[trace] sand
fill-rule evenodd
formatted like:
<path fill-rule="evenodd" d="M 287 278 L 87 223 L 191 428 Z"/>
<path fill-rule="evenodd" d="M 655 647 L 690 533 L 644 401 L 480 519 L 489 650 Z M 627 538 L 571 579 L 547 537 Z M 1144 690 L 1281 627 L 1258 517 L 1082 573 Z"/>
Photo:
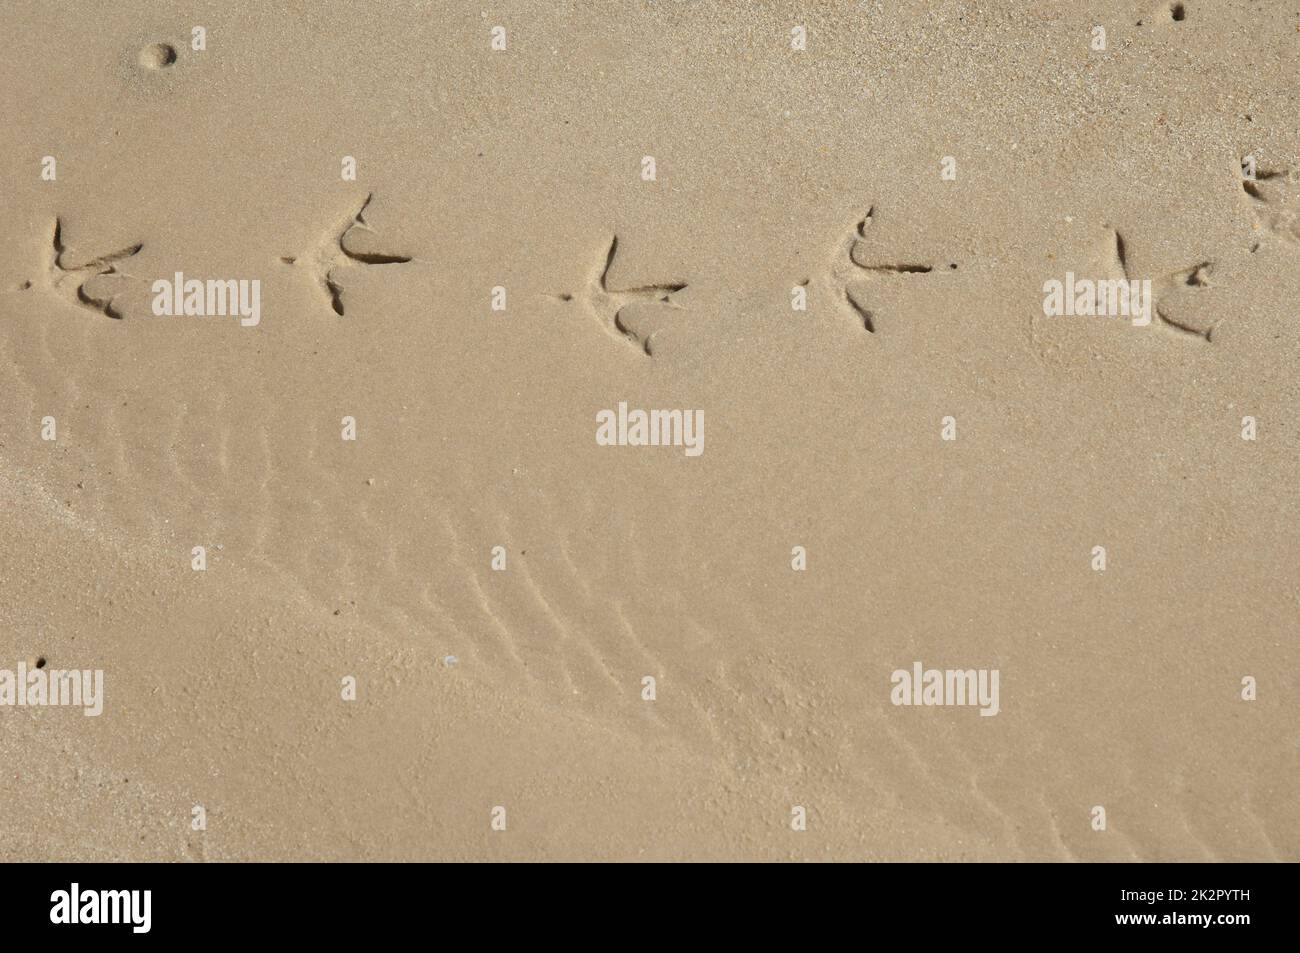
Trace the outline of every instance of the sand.
<path fill-rule="evenodd" d="M 4 247 L 0 289 L 0 669 L 102 671 L 102 714 L 67 706 L 0 706 L 0 860 L 1297 860 L 1300 423 L 1300 133 L 1297 126 L 1298 9 L 1244 2 L 722 4 L 699 2 L 330 5 L 160 2 L 84 11 L 22 0 L 0 9 Z M 1151 283 L 1149 325 L 1122 316 L 1045 315 L 1044 284 L 1067 276 Z M 998 705 L 895 703 L 915 668 L 998 673 Z M 702 447 L 631 445 L 624 410 L 702 412 Z M 166 314 L 176 274 L 231 290 L 220 314 Z M 240 282 L 259 282 L 257 321 L 236 307 Z M 610 441 L 597 441 L 599 412 L 615 414 Z"/>

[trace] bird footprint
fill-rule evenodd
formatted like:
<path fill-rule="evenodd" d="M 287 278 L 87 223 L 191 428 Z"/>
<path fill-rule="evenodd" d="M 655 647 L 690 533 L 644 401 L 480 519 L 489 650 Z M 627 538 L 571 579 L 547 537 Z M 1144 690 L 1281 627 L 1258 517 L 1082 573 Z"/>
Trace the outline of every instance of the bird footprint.
<path fill-rule="evenodd" d="M 624 289 L 614 289 L 609 286 L 609 275 L 617 254 L 619 238 L 615 234 L 606 253 L 602 267 L 592 273 L 585 287 L 575 293 L 556 293 L 548 296 L 564 302 L 577 301 L 595 316 L 611 335 L 617 337 L 642 350 L 645 355 L 653 356 L 653 334 L 644 334 L 632 324 L 628 307 L 642 301 L 665 304 L 674 309 L 682 309 L 672 299 L 672 295 L 688 287 L 685 281 L 643 285 Z"/>
<path fill-rule="evenodd" d="M 47 277 L 51 290 L 71 303 L 120 320 L 125 315 L 114 303 L 121 288 L 120 279 L 135 277 L 119 270 L 118 263 L 135 256 L 143 249 L 143 243 L 137 243 L 116 251 L 81 260 L 73 256 L 64 244 L 62 218 L 56 217 L 53 228 L 51 244 L 47 252 Z"/>
<path fill-rule="evenodd" d="M 365 265 L 405 264 L 414 260 L 411 256 L 377 251 L 373 249 L 374 231 L 366 221 L 365 212 L 374 197 L 370 192 L 361 204 L 359 209 L 342 222 L 315 247 L 299 256 L 283 256 L 280 261 L 291 266 L 306 266 L 324 292 L 335 313 L 341 316 L 345 314 L 343 295 L 342 273 L 354 263 Z"/>

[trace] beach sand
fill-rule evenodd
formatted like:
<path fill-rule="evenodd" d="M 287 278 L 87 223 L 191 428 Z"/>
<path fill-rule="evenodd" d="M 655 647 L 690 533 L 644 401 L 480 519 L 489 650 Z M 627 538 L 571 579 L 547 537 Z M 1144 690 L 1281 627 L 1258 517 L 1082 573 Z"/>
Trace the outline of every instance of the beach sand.
<path fill-rule="evenodd" d="M 137 3 L 92 11 L 18 0 L 0 10 L 5 252 L 0 271 L 0 669 L 103 670 L 103 709 L 0 706 L 0 860 L 137 860 L 1299 860 L 1300 316 L 1300 10 L 1243 2 L 983 2 L 382 4 Z M 1150 282 L 1151 318 L 1044 314 L 1044 285 L 1067 275 Z M 703 412 L 703 447 L 600 445 L 596 414 L 619 407 Z M 927 669 L 998 672 L 997 715 L 971 705 L 895 705 L 893 672 Z M 259 318 L 156 314 L 155 281 L 258 281 Z"/>

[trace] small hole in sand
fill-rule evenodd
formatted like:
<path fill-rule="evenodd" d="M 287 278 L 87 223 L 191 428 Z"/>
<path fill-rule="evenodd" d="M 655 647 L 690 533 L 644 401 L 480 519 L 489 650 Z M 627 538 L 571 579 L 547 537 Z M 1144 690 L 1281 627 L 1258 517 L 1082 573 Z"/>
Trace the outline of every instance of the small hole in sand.
<path fill-rule="evenodd" d="M 36 659 L 35 666 L 38 669 L 43 669 L 45 666 L 47 661 L 45 657 L 41 656 Z"/>
<path fill-rule="evenodd" d="M 176 49 L 169 44 L 161 43 L 145 47 L 139 54 L 139 64 L 148 69 L 155 70 L 167 67 L 175 63 L 177 56 Z"/>
<path fill-rule="evenodd" d="M 1186 14 L 1184 4 L 1180 3 L 1174 3 L 1171 8 L 1171 16 L 1174 21 L 1181 22 L 1185 20 Z"/>

